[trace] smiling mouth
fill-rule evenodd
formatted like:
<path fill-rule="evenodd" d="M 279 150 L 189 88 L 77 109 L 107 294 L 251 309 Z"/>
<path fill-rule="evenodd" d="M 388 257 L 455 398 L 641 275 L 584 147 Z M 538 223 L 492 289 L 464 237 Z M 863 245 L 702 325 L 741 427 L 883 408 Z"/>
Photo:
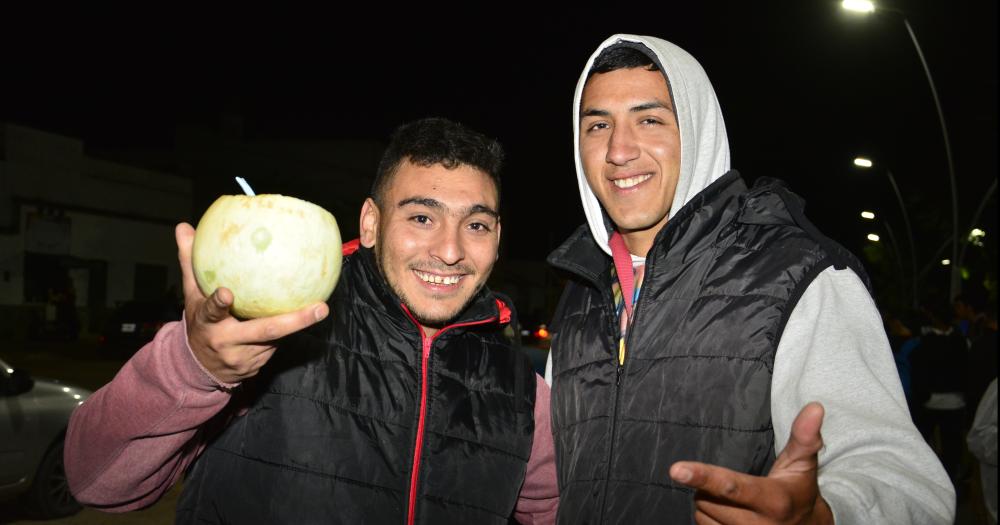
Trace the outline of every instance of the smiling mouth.
<path fill-rule="evenodd" d="M 624 189 L 632 188 L 652 178 L 653 174 L 643 174 L 635 176 L 619 179 L 612 180 L 612 182 L 617 188 Z"/>
<path fill-rule="evenodd" d="M 414 274 L 425 283 L 442 286 L 454 286 L 458 284 L 464 275 L 451 275 L 445 276 L 414 270 L 413 269 Z"/>

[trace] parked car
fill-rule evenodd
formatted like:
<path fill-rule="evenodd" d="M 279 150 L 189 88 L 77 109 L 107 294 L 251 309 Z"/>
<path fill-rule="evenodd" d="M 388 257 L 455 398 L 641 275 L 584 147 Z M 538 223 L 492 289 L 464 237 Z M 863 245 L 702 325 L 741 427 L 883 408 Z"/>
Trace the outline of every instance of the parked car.
<path fill-rule="evenodd" d="M 13 368 L 0 359 L 0 502 L 21 498 L 26 510 L 34 517 L 48 519 L 72 515 L 79 511 L 80 507 L 69 491 L 63 465 L 63 443 L 71 412 L 90 395 L 90 391 L 52 380 L 32 377 L 27 371 Z"/>
<path fill-rule="evenodd" d="M 181 306 L 161 301 L 130 301 L 122 304 L 113 311 L 109 317 L 99 338 L 99 343 L 106 353 L 118 357 L 129 357 L 147 343 L 152 340 L 159 329 L 168 322 L 181 319 L 182 310 Z"/>

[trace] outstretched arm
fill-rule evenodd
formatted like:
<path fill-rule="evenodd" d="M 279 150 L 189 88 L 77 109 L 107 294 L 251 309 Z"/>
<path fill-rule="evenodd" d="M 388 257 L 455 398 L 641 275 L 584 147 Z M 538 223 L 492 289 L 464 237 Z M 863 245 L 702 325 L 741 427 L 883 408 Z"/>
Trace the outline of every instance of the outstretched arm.
<path fill-rule="evenodd" d="M 803 408 L 795 420 L 788 443 L 777 459 L 766 477 L 752 476 L 716 466 L 695 462 L 676 462 L 669 471 L 673 479 L 696 489 L 695 502 L 695 521 L 700 524 L 833 524 L 833 514 L 819 492 L 817 473 L 818 453 L 823 445 L 821 433 L 824 411 L 821 405 L 813 403 Z"/>
<path fill-rule="evenodd" d="M 823 429 L 824 448 L 819 453 L 819 490 L 831 508 L 837 523 L 952 523 L 955 510 L 955 492 L 941 464 L 914 426 L 909 414 L 893 358 L 876 305 L 857 275 L 850 270 L 835 270 L 831 268 L 821 273 L 807 289 L 793 311 L 781 339 L 775 358 L 771 405 L 777 451 L 783 449 L 793 421 L 801 407 L 811 401 L 821 401 L 826 411 Z"/>
<path fill-rule="evenodd" d="M 233 298 L 229 290 L 220 288 L 207 298 L 202 294 L 194 278 L 191 262 L 194 230 L 189 224 L 179 224 L 175 232 L 184 285 L 185 303 L 184 321 L 165 325 L 154 339 L 125 364 L 114 380 L 86 400 L 73 414 L 67 433 L 65 455 L 67 475 L 72 492 L 83 503 L 108 510 L 123 511 L 138 509 L 153 503 L 168 490 L 203 447 L 205 434 L 227 423 L 230 415 L 222 411 L 230 399 L 229 391 L 241 381 L 256 374 L 275 351 L 275 340 L 313 324 L 327 315 L 328 307 L 324 304 L 314 305 L 292 313 L 241 322 L 230 315 Z"/>
<path fill-rule="evenodd" d="M 955 510 L 955 493 L 941 465 L 911 421 L 888 343 L 874 301 L 855 273 L 831 268 L 821 273 L 809 287 L 792 312 L 777 350 L 772 381 L 771 406 L 776 451 L 782 451 L 768 477 L 754 477 L 702 464 L 678 463 L 669 471 L 675 480 L 695 487 L 698 523 L 815 523 L 831 517 L 837 523 L 886 523 L 913 524 L 952 523 Z M 819 401 L 825 410 L 825 417 L 812 415 L 811 401 Z M 773 479 L 780 468 L 782 479 Z"/>
<path fill-rule="evenodd" d="M 113 381 L 88 398 L 73 414 L 66 437 L 65 468 L 72 492 L 81 503 L 110 511 L 121 512 L 143 508 L 155 502 L 172 486 L 203 447 L 202 439 L 196 439 L 200 427 L 222 411 L 231 396 L 198 365 L 187 345 L 183 323 L 171 323 L 161 328 L 156 337 L 123 366 Z"/>

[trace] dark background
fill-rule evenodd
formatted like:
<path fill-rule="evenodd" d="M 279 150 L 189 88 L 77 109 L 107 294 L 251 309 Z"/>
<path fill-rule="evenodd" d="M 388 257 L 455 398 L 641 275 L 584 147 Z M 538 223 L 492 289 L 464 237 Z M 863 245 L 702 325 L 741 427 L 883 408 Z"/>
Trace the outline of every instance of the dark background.
<path fill-rule="evenodd" d="M 129 159 L 131 151 L 160 151 L 155 168 L 176 172 L 169 155 L 178 125 L 221 127 L 227 118 L 240 117 L 247 138 L 384 140 L 398 123 L 437 114 L 458 120 L 498 138 L 508 151 L 503 190 L 504 256 L 522 259 L 541 259 L 583 221 L 576 188 L 572 151 L 571 100 L 577 78 L 589 55 L 602 40 L 616 32 L 656 35 L 676 43 L 698 58 L 714 83 L 727 121 L 734 167 L 750 179 L 766 175 L 784 178 L 807 200 L 807 214 L 827 233 L 856 253 L 865 251 L 865 234 L 878 228 L 857 219 L 860 209 L 872 208 L 904 232 L 894 195 L 880 168 L 894 172 L 913 218 L 920 265 L 928 263 L 951 233 L 951 202 L 944 142 L 928 83 L 900 15 L 888 12 L 865 15 L 844 12 L 834 1 L 627 4 L 581 6 L 546 16 L 537 8 L 458 8 L 446 11 L 397 11 L 385 3 L 366 13 L 348 14 L 342 6 L 318 12 L 275 12 L 271 6 L 211 14 L 188 8 L 146 12 L 8 13 L 4 18 L 0 120 L 83 138 L 89 155 Z M 997 173 L 997 2 L 983 1 L 893 2 L 912 23 L 934 77 L 946 118 L 957 173 L 962 233 Z M 991 204 L 977 225 L 986 230 L 995 254 L 996 206 Z M 877 162 L 876 170 L 859 171 L 850 162 L 861 153 Z M 340 218 L 346 234 L 356 232 L 355 217 Z M 281 188 L 257 187 L 258 192 L 281 192 Z M 195 202 L 197 217 L 209 202 Z"/>

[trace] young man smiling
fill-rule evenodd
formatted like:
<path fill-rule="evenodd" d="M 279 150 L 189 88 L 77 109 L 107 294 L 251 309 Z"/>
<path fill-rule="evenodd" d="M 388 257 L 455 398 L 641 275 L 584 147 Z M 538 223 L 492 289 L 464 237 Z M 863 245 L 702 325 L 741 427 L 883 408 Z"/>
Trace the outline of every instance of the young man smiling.
<path fill-rule="evenodd" d="M 361 242 L 348 243 L 340 281 L 329 302 L 271 318 L 241 321 L 228 314 L 233 295 L 223 287 L 204 298 L 192 276 L 190 255 L 194 230 L 187 224 L 177 226 L 177 240 L 187 302 L 184 321 L 167 325 L 125 365 L 116 378 L 86 401 L 73 416 L 66 440 L 66 467 L 71 487 L 80 502 L 110 511 L 134 510 L 152 504 L 187 470 L 188 474 L 177 512 L 177 523 L 506 523 L 510 515 L 525 523 L 553 523 L 557 502 L 546 387 L 523 354 L 513 351 L 501 332 L 511 313 L 484 285 L 497 257 L 500 229 L 498 176 L 502 155 L 499 144 L 446 119 L 426 119 L 398 128 L 382 159 L 372 193 L 361 208 Z"/>
<path fill-rule="evenodd" d="M 559 522 L 566 523 L 949 523 L 954 514 L 954 492 L 940 465 L 911 422 L 879 315 L 866 286 L 863 270 L 851 254 L 818 232 L 802 214 L 802 201 L 777 180 L 762 178 L 750 189 L 730 166 L 728 138 L 713 87 L 696 59 L 672 44 L 650 36 L 614 35 L 597 48 L 580 78 L 574 100 L 577 181 L 588 222 L 548 258 L 571 276 L 551 326 L 552 412 L 561 495 Z"/>

